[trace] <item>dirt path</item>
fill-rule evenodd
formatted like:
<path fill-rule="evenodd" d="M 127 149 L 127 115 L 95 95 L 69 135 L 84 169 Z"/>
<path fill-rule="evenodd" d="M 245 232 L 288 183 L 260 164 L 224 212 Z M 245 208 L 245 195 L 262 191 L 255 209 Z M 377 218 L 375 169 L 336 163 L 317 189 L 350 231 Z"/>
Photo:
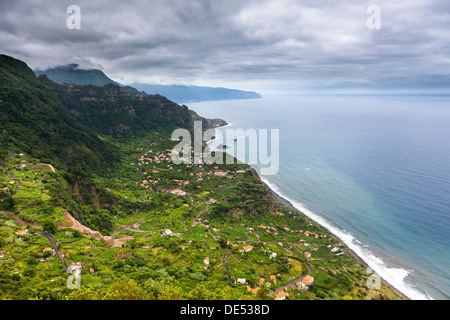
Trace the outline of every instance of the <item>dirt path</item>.
<path fill-rule="evenodd" d="M 42 166 L 48 166 L 54 174 L 55 172 L 56 174 L 56 169 L 50 164 L 40 163 L 37 165 Z"/>

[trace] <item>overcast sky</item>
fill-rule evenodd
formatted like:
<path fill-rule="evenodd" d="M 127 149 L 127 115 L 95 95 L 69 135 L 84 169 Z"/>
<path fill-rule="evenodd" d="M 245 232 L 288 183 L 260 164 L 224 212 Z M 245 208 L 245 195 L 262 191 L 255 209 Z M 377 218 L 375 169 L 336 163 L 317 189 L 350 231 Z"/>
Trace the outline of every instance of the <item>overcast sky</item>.
<path fill-rule="evenodd" d="M 0 52 L 24 60 L 30 67 L 43 69 L 52 66 L 77 63 L 84 67 L 99 67 L 112 79 L 125 84 L 134 83 L 189 84 L 211 86 L 220 86 L 264 92 L 285 91 L 305 91 L 313 89 L 334 90 L 345 87 L 349 90 L 381 89 L 403 91 L 450 90 L 450 0 L 409 1 L 365 0 L 271 0 L 228 0 L 224 1 L 188 0 L 117 1 L 107 0 L 72 1 L 58 0 L 0 0 Z M 66 22 L 71 15 L 65 11 L 69 5 L 78 5 L 81 10 L 81 29 L 67 29 Z M 370 5 L 379 6 L 381 14 L 380 29 L 368 29 L 367 21 L 371 14 L 366 11 Z"/>

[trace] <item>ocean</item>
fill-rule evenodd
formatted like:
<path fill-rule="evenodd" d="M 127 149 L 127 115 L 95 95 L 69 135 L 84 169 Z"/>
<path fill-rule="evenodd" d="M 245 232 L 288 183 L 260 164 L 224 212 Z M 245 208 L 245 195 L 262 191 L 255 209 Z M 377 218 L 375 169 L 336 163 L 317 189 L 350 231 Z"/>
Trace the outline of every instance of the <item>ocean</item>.
<path fill-rule="evenodd" d="M 291 203 L 296 208 L 326 227 L 367 263 L 374 272 L 411 299 L 450 299 L 450 97 L 441 96 L 323 95 L 303 95 L 277 96 L 273 95 L 262 99 L 217 101 L 186 103 L 188 107 L 204 117 L 225 119 L 231 125 L 217 129 L 224 132 L 228 129 L 279 129 L 279 169 L 276 175 L 261 175 L 262 179 L 271 189 Z M 243 157 L 246 151 L 234 149 L 232 144 L 227 152 Z M 263 165 L 254 164 L 255 169 L 259 170 Z"/>

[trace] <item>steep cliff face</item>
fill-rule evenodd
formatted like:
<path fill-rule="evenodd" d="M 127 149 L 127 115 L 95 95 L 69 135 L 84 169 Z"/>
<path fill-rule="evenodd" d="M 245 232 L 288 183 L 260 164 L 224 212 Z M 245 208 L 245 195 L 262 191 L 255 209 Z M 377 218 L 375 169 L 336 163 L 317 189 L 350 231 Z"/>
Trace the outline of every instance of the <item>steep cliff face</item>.
<path fill-rule="evenodd" d="M 44 74 L 38 78 L 43 82 L 51 86 L 53 90 L 64 105 L 74 117 L 86 126 L 94 130 L 99 133 L 111 134 L 124 133 L 133 133 L 143 130 L 171 130 L 175 128 L 182 128 L 191 129 L 194 124 L 187 106 L 180 106 L 164 97 L 159 95 L 148 95 L 144 93 L 136 92 L 130 92 L 123 88 L 113 84 L 109 84 L 101 87 L 89 85 L 57 84 L 48 79 Z"/>
<path fill-rule="evenodd" d="M 32 71 L 24 62 L 4 55 L 0 55 L 0 149 L 3 155 L 7 151 L 24 152 L 44 162 L 52 163 L 58 166 L 79 166 L 85 169 L 99 170 L 103 171 L 114 163 L 118 158 L 112 146 L 104 142 L 95 134 L 82 125 L 63 105 L 51 88 L 37 79 Z"/>
<path fill-rule="evenodd" d="M 190 113 L 193 120 L 194 121 L 201 121 L 203 129 L 213 129 L 219 127 L 224 126 L 228 124 L 225 120 L 217 118 L 211 119 L 209 119 L 202 117 L 192 110 L 189 110 Z"/>

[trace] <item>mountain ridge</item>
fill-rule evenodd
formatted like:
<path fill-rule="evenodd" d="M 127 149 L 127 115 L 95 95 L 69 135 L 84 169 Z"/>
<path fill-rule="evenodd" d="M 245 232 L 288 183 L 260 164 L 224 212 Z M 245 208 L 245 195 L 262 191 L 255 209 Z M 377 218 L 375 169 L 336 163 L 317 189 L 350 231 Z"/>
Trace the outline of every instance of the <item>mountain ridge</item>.
<path fill-rule="evenodd" d="M 43 70 L 37 69 L 33 72 L 38 76 L 45 74 L 48 78 L 55 82 L 59 84 L 67 83 L 71 83 L 81 85 L 93 85 L 102 86 L 111 83 L 118 85 L 121 85 L 114 81 L 105 75 L 104 72 L 99 69 L 85 69 L 79 68 L 78 64 L 73 63 L 67 65 L 50 68 Z"/>
<path fill-rule="evenodd" d="M 249 99 L 257 99 L 262 97 L 259 93 L 248 91 L 218 87 L 195 86 L 193 85 L 185 86 L 187 85 L 166 85 L 146 84 L 134 83 L 130 85 L 140 91 L 143 91 L 147 93 L 157 93 L 167 97 L 176 102 L 181 103 L 218 100 Z"/>
<path fill-rule="evenodd" d="M 45 75 L 51 80 L 59 84 L 70 83 L 81 85 L 90 85 L 103 86 L 109 84 L 115 84 L 122 87 L 126 90 L 132 92 L 142 91 L 148 94 L 158 94 L 164 96 L 170 100 L 178 103 L 182 103 L 198 101 L 221 100 L 240 99 L 255 99 L 263 97 L 259 93 L 248 91 L 218 87 L 214 87 L 187 85 L 166 85 L 152 84 L 134 83 L 130 85 L 123 85 L 111 79 L 100 69 L 83 69 L 77 64 L 70 64 L 63 66 L 59 66 L 42 70 L 38 69 L 34 70 L 35 76 Z"/>
<path fill-rule="evenodd" d="M 187 107 L 179 105 L 160 95 L 149 95 L 139 92 L 132 92 L 114 84 L 107 84 L 103 86 L 66 84 L 58 84 L 49 79 L 46 75 L 40 75 L 38 79 L 48 84 L 73 116 L 87 127 L 102 134 L 135 133 L 140 130 L 160 129 L 164 128 L 170 130 L 179 127 L 190 129 L 193 127 L 193 122 Z"/>

